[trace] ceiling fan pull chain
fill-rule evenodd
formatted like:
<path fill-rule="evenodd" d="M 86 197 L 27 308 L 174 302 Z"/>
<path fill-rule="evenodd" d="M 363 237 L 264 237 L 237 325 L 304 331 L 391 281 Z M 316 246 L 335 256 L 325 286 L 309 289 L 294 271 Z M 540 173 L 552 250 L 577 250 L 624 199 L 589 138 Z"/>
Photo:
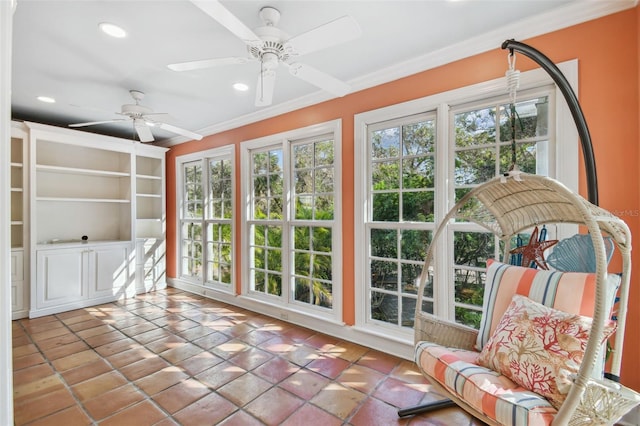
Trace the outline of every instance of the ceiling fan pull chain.
<path fill-rule="evenodd" d="M 264 63 L 261 59 L 260 64 L 260 97 L 261 101 L 264 101 L 264 72 L 265 70 Z"/>

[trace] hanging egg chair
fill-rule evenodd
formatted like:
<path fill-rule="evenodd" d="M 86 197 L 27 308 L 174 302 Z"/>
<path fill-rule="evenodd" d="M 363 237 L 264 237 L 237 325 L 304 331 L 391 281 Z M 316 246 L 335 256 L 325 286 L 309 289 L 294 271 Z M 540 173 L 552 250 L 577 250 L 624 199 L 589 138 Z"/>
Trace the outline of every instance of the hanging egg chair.
<path fill-rule="evenodd" d="M 640 402 L 640 395 L 618 383 L 625 330 L 631 268 L 631 233 L 625 222 L 605 209 L 598 207 L 595 167 L 588 130 L 575 95 L 557 67 L 539 52 L 524 44 L 508 39 L 502 48 L 521 52 L 535 60 L 550 74 L 565 96 L 577 125 L 585 157 L 589 202 L 553 178 L 520 172 L 514 162 L 510 171 L 474 188 L 460 199 L 435 230 L 420 279 L 415 324 L 416 363 L 437 392 L 449 398 L 429 405 L 400 410 L 399 415 L 403 417 L 455 404 L 489 425 L 524 424 L 583 425 L 612 424 Z M 482 319 L 479 330 L 439 318 L 422 310 L 425 287 L 432 282 L 438 262 L 438 241 L 452 220 L 475 223 L 497 236 L 504 247 L 503 257 L 487 267 Z M 508 355 L 498 351 L 492 360 L 487 348 L 507 347 L 511 342 L 497 339 L 496 335 L 507 330 L 513 340 L 529 341 L 542 327 L 539 322 L 520 332 L 524 319 L 529 320 L 530 310 L 512 324 L 506 313 L 523 301 L 532 306 L 554 319 L 556 314 L 563 318 L 589 317 L 581 345 L 571 347 L 577 341 L 567 332 L 554 331 L 574 370 L 560 370 L 568 379 L 563 384 L 553 375 L 550 381 L 562 398 L 559 402 L 525 383 L 517 382 L 522 376 L 520 369 L 511 375 L 485 366 L 498 364 L 507 368 L 527 368 L 531 371 L 546 371 L 537 353 L 533 356 L 522 349 Z M 579 272 L 544 271 L 507 265 L 513 242 L 520 232 L 548 224 L 577 224 L 587 232 L 579 238 L 588 240 L 594 270 Z M 609 373 L 603 377 L 603 344 L 612 331 L 612 306 L 617 299 L 617 324 Z M 618 248 L 622 259 L 622 269 L 619 275 L 607 271 L 612 245 Z M 575 299 L 581 300 L 579 310 L 571 312 Z M 592 289 L 590 304 L 586 302 L 587 289 Z M 573 286 L 579 277 L 582 287 Z"/>

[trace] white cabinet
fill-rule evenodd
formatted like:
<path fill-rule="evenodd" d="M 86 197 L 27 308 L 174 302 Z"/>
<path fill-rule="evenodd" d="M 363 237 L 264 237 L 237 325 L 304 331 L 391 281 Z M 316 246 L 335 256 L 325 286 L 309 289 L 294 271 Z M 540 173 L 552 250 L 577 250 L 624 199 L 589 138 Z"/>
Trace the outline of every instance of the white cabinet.
<path fill-rule="evenodd" d="M 136 293 L 164 287 L 165 275 L 164 240 L 165 236 L 165 148 L 151 146 L 128 140 L 34 123 L 25 123 L 26 159 L 21 170 L 28 170 L 28 179 L 23 177 L 22 184 L 28 184 L 29 209 L 15 210 L 15 222 L 26 230 L 26 253 L 35 261 L 25 263 L 31 276 L 30 294 L 25 296 L 30 302 L 29 317 L 35 317 L 116 300 L 123 297 L 133 297 Z M 136 250 L 138 240 L 141 248 Z"/>
<path fill-rule="evenodd" d="M 135 271 L 133 265 L 130 265 L 131 260 L 128 255 L 132 252 L 130 244 L 124 245 L 112 245 L 99 246 L 89 249 L 88 255 L 89 265 L 89 279 L 88 286 L 90 299 L 102 298 L 106 298 L 110 299 L 124 297 L 133 297 L 135 294 Z"/>
<path fill-rule="evenodd" d="M 68 248 L 64 249 L 38 250 L 36 256 L 37 269 L 36 276 L 35 306 L 32 306 L 32 317 L 38 311 L 53 307 L 62 307 L 76 302 L 76 306 L 81 306 L 80 302 L 87 299 L 88 261 L 86 250 L 82 248 Z"/>
<path fill-rule="evenodd" d="M 27 310 L 26 296 L 27 286 L 25 285 L 24 250 L 22 249 L 12 249 L 11 252 L 10 264 L 11 270 L 11 299 L 12 315 L 13 319 L 24 318 L 27 314 Z"/>
<path fill-rule="evenodd" d="M 129 256 L 131 251 L 129 243 L 114 243 L 77 245 L 64 247 L 64 242 L 60 247 L 40 249 L 36 253 L 36 283 L 30 316 L 35 317 L 78 308 L 104 303 L 115 300 L 122 296 L 132 296 L 134 289 L 134 278 Z"/>
<path fill-rule="evenodd" d="M 10 204 L 10 219 L 11 231 L 10 235 L 11 245 L 11 277 L 12 319 L 28 317 L 29 295 L 29 283 L 28 274 L 25 268 L 29 260 L 28 229 L 29 217 L 27 208 L 28 204 L 28 171 L 27 162 L 28 142 L 27 133 L 24 127 L 18 123 L 12 123 L 11 134 L 10 159 Z"/>
<path fill-rule="evenodd" d="M 166 287 L 166 255 L 165 243 L 166 225 L 165 202 L 165 149 L 160 149 L 143 145 L 136 145 L 135 177 L 136 199 L 135 205 L 136 213 L 136 278 L 137 293 L 161 289 Z"/>

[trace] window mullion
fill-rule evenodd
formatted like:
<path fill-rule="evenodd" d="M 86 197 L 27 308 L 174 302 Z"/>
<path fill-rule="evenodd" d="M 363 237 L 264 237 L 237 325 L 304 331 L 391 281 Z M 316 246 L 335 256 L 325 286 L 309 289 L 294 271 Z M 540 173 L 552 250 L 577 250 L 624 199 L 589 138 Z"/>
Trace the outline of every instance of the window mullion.
<path fill-rule="evenodd" d="M 442 103 L 437 107 L 436 144 L 435 155 L 438 166 L 436 170 L 435 199 L 435 224 L 440 223 L 454 203 L 455 195 L 454 185 L 448 185 L 447 182 L 454 182 L 453 174 L 455 158 L 455 126 L 451 125 L 453 118 L 449 104 Z M 454 292 L 450 283 L 453 283 L 452 256 L 453 251 L 452 240 L 448 232 L 441 233 L 437 242 L 431 242 L 442 248 L 440 256 L 436 256 L 436 262 L 433 266 L 434 270 L 434 312 L 437 316 L 450 319 L 453 317 L 452 308 Z"/>
<path fill-rule="evenodd" d="M 209 182 L 210 168 L 209 162 L 207 158 L 202 158 L 202 167 L 201 182 L 203 198 L 203 205 L 201 221 L 202 231 L 202 264 L 203 269 L 201 278 L 203 286 L 207 279 L 207 268 L 210 254 L 208 252 L 208 236 L 209 228 L 208 230 L 209 223 L 207 219 L 211 217 L 210 204 Z"/>

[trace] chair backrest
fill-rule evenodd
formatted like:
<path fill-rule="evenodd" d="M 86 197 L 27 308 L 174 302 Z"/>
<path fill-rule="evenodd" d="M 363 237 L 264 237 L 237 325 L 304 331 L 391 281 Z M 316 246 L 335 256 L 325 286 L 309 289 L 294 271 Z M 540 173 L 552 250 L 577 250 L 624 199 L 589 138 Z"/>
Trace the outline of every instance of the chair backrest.
<path fill-rule="evenodd" d="M 567 313 L 588 316 L 592 316 L 595 302 L 596 278 L 594 273 L 562 272 L 530 268 L 505 264 L 494 260 L 489 260 L 487 270 L 483 303 L 483 313 L 475 349 L 481 350 L 495 330 L 497 325 L 515 294 L 519 294 L 544 305 Z M 620 282 L 620 277 L 615 274 L 608 274 L 607 283 L 607 304 L 606 309 L 611 312 Z"/>

